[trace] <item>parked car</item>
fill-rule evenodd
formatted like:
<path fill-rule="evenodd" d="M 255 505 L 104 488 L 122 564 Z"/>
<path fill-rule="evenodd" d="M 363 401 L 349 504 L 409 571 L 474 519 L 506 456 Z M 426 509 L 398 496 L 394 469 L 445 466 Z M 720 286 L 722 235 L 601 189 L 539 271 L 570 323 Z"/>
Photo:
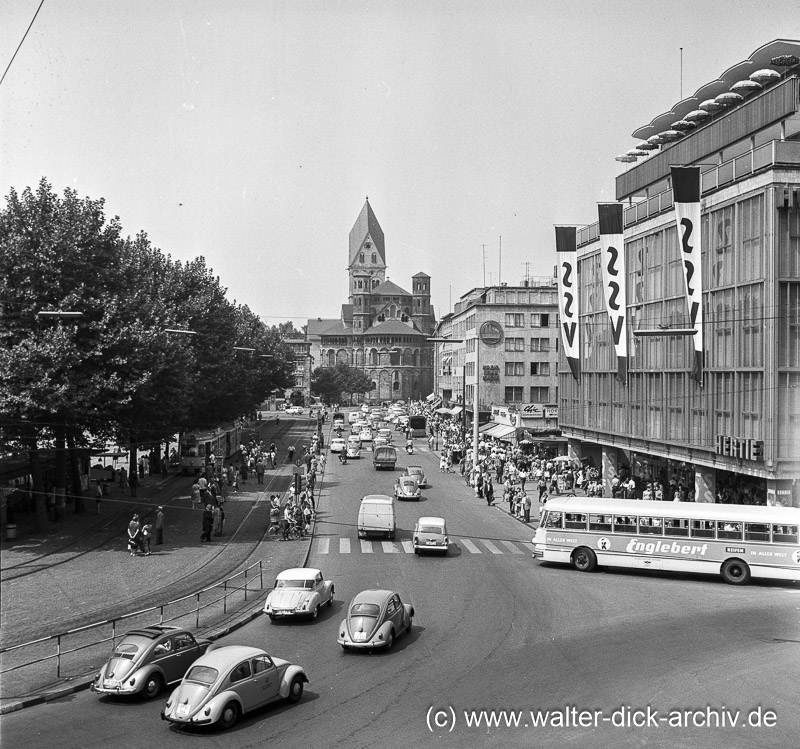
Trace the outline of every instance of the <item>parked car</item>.
<path fill-rule="evenodd" d="M 204 655 L 192 665 L 161 711 L 161 718 L 175 724 L 197 726 L 218 723 L 225 729 L 232 727 L 242 715 L 278 699 L 296 702 L 300 700 L 308 679 L 304 669 L 285 660 L 271 656 L 261 649 L 247 646 L 225 646 Z"/>
<path fill-rule="evenodd" d="M 299 406 L 291 406 L 286 409 L 286 414 L 293 415 L 303 415 L 304 411 L 303 407 Z"/>
<path fill-rule="evenodd" d="M 329 449 L 331 453 L 340 453 L 346 450 L 346 442 L 344 438 L 335 437 L 331 440 Z"/>
<path fill-rule="evenodd" d="M 110 659 L 104 664 L 90 688 L 94 692 L 111 695 L 130 695 L 139 694 L 148 699 L 155 698 L 166 685 L 180 680 L 191 665 L 201 656 L 215 647 L 210 640 L 198 640 L 187 630 L 175 626 L 157 625 L 129 631 L 117 644 Z"/>
<path fill-rule="evenodd" d="M 415 478 L 408 476 L 402 476 L 396 480 L 394 487 L 394 495 L 396 499 L 420 500 L 421 492 Z"/>
<path fill-rule="evenodd" d="M 291 568 L 278 573 L 274 587 L 267 596 L 263 611 L 273 621 L 278 618 L 294 616 L 306 616 L 316 620 L 322 605 L 333 606 L 334 586 L 333 581 L 325 580 L 320 570 L 312 568 Z"/>
<path fill-rule="evenodd" d="M 348 606 L 346 618 L 341 623 L 338 642 L 344 650 L 357 649 L 391 648 L 396 638 L 411 631 L 414 614 L 414 606 L 402 603 L 398 594 L 387 590 L 365 590 L 356 595 Z"/>
<path fill-rule="evenodd" d="M 384 437 L 387 441 L 387 443 L 391 443 L 393 441 L 391 429 L 383 427 L 378 430 L 378 436 Z"/>
<path fill-rule="evenodd" d="M 417 484 L 422 488 L 427 487 L 427 482 L 423 467 L 416 465 L 410 465 L 404 470 L 403 475 L 411 476 L 417 480 Z"/>
<path fill-rule="evenodd" d="M 415 554 L 419 555 L 423 552 L 432 551 L 442 551 L 446 556 L 449 546 L 449 539 L 447 533 L 446 524 L 444 518 L 438 517 L 420 517 L 415 525 L 412 542 Z"/>

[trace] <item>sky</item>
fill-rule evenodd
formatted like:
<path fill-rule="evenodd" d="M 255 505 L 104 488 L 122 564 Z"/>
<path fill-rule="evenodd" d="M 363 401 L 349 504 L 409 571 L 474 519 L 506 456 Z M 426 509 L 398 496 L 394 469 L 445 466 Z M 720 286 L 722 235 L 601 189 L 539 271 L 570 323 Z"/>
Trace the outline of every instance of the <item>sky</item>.
<path fill-rule="evenodd" d="M 0 87 L 0 207 L 11 189 L 34 188 L 43 176 L 60 195 L 69 186 L 82 197 L 104 198 L 107 218 L 118 216 L 126 236 L 145 231 L 153 244 L 178 261 L 203 256 L 233 300 L 246 305 L 267 324 L 337 316 L 347 296 L 348 237 L 367 196 L 385 235 L 388 278 L 409 291 L 414 273 L 429 274 L 437 319 L 473 287 L 551 275 L 556 261 L 553 225 L 596 223 L 598 202 L 614 201 L 615 177 L 627 167 L 613 159 L 638 143 L 630 134 L 772 39 L 800 39 L 800 15 L 794 2 L 766 0 L 673 0 L 669 3 L 518 0 L 258 0 L 46 0 Z M 6 69 L 41 0 L 4 0 L 0 9 L 0 74 Z"/>

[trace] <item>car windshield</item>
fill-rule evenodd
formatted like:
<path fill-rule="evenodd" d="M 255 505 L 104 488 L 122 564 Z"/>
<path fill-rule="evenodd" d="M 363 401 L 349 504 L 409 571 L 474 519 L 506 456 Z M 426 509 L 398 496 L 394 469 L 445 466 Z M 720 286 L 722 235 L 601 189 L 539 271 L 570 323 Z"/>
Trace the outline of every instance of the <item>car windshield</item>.
<path fill-rule="evenodd" d="M 278 588 L 288 588 L 313 589 L 313 580 L 307 580 L 277 579 L 275 587 Z"/>
<path fill-rule="evenodd" d="M 420 527 L 420 532 L 423 533 L 439 534 L 443 534 L 445 532 L 441 526 L 428 525 L 424 525 Z"/>
<path fill-rule="evenodd" d="M 357 603 L 352 606 L 350 614 L 354 616 L 377 618 L 380 612 L 380 608 L 378 605 L 369 603 Z"/>
<path fill-rule="evenodd" d="M 185 681 L 190 681 L 208 686 L 212 684 L 216 681 L 219 672 L 214 668 L 206 666 L 193 666 L 188 672 L 185 677 Z"/>

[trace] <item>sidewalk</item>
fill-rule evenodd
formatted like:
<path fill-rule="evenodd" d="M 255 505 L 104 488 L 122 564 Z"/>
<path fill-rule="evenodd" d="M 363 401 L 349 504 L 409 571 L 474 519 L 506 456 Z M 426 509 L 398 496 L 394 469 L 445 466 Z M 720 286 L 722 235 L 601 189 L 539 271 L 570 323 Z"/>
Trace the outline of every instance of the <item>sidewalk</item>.
<path fill-rule="evenodd" d="M 94 497 L 85 499 L 86 514 L 76 515 L 69 509 L 62 523 L 48 523 L 47 534 L 33 534 L 33 517 L 17 515 L 18 538 L 0 543 L 0 563 L 3 575 L 3 592 L 0 611 L 2 647 L 8 647 L 166 603 L 209 586 L 261 559 L 264 572 L 264 587 L 270 587 L 275 573 L 286 566 L 303 566 L 311 541 L 276 544 L 266 539 L 270 493 L 283 494 L 291 483 L 292 465 L 284 463 L 266 473 L 264 484 L 257 484 L 254 476 L 227 497 L 224 534 L 207 543 L 200 540 L 202 511 L 192 509 L 189 497 L 192 478 L 183 475 L 155 476 L 142 480 L 136 499 L 114 487 L 100 506 L 101 515 L 94 515 Z M 0 695 L 0 714 L 86 687 L 99 664 L 93 662 L 86 675 L 89 652 L 82 661 L 64 665 L 70 680 L 56 680 L 55 661 L 4 673 Z M 131 557 L 126 548 L 126 527 L 134 511 L 151 522 L 157 505 L 163 505 L 165 518 L 164 545 L 152 547 L 152 555 Z M 213 619 L 204 613 L 199 631 L 191 622 L 190 629 L 216 637 L 250 617 L 257 588 L 250 588 L 253 592 L 244 608 L 236 601 L 236 612 L 223 615 L 222 604 Z M 13 652 L 0 655 L 0 670 L 41 656 Z M 116 635 L 159 619 L 158 611 L 146 615 L 150 620 L 120 622 Z M 102 652 L 107 653 L 111 643 L 106 643 Z"/>

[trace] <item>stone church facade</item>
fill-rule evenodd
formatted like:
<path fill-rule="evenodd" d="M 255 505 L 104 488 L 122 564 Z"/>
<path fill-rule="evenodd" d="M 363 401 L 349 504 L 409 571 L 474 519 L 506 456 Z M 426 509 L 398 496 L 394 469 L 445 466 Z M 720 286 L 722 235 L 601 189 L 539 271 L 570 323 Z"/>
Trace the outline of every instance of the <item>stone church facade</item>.
<path fill-rule="evenodd" d="M 364 371 L 373 381 L 373 389 L 363 397 L 367 403 L 402 400 L 421 400 L 431 392 L 433 384 L 433 347 L 426 339 L 433 334 L 436 322 L 430 299 L 430 276 L 421 272 L 411 277 L 412 291 L 408 292 L 386 277 L 386 254 L 384 234 L 367 199 L 350 233 L 348 264 L 348 302 L 342 305 L 340 317 L 335 319 L 309 319 L 306 333 L 314 360 L 314 367 L 331 367 L 340 362 Z"/>

